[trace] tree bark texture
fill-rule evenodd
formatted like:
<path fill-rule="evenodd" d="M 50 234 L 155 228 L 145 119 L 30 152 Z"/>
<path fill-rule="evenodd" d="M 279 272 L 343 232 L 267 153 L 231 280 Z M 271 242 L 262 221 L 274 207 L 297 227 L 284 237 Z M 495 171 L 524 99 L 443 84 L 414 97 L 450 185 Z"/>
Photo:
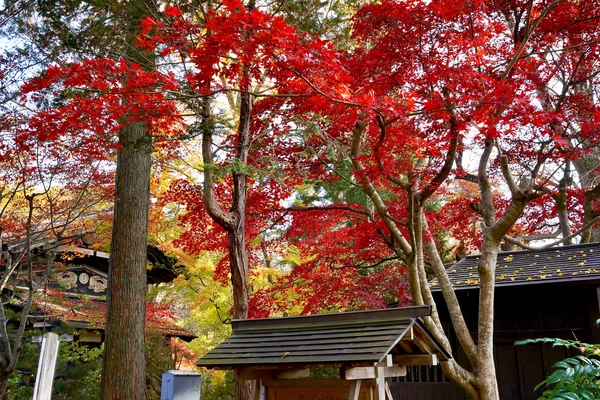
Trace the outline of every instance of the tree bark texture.
<path fill-rule="evenodd" d="M 145 400 L 145 314 L 147 235 L 151 157 L 152 146 L 145 123 L 136 123 L 122 129 L 120 139 L 123 147 L 118 156 L 115 203 L 108 282 L 107 316 L 105 334 L 105 346 L 102 370 L 101 396 L 103 400 Z"/>
<path fill-rule="evenodd" d="M 8 387 L 8 383 L 10 375 L 12 372 L 9 367 L 9 363 L 7 359 L 2 355 L 0 355 L 0 399 L 5 400 L 9 398 Z"/>

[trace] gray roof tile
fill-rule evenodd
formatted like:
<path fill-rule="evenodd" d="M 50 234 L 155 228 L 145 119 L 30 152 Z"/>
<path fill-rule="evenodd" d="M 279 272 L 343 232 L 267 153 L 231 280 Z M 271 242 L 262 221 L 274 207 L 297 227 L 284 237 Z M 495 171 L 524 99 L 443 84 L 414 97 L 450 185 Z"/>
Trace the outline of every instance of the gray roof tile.
<path fill-rule="evenodd" d="M 306 316 L 232 321 L 233 333 L 230 337 L 198 361 L 198 366 L 228 368 L 246 366 L 270 366 L 296 364 L 323 364 L 374 363 L 382 361 L 395 347 L 412 326 L 416 326 L 439 353 L 441 359 L 450 357 L 428 333 L 418 317 L 429 315 L 431 311 L 429 306 L 379 310 Z"/>
<path fill-rule="evenodd" d="M 582 245 L 561 246 L 539 251 L 530 251 L 526 250 L 520 251 L 502 252 L 498 254 L 496 272 L 496 286 L 502 286 L 579 281 L 585 281 L 600 280 L 600 243 L 587 243 Z M 477 265 L 480 255 L 472 255 L 465 258 L 448 268 L 448 274 L 456 290 L 478 288 L 479 280 Z M 437 278 L 430 281 L 433 290 L 439 290 Z"/>

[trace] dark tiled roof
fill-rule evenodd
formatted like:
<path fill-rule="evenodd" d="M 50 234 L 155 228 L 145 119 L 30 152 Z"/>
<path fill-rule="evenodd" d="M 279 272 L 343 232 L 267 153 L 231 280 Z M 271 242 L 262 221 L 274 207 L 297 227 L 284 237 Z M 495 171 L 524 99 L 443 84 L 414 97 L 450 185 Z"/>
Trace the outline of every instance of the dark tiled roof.
<path fill-rule="evenodd" d="M 419 317 L 429 315 L 432 309 L 427 306 L 379 310 L 307 316 L 233 321 L 233 333 L 229 338 L 198 361 L 197 365 L 207 367 L 231 368 L 245 366 L 262 366 L 326 364 L 371 363 L 381 362 L 388 354 L 397 353 L 396 348 L 406 332 L 412 332 L 428 342 L 442 361 L 450 357 L 434 339 L 430 336 Z M 415 353 L 420 351 L 415 347 Z"/>
<path fill-rule="evenodd" d="M 515 251 L 499 253 L 497 260 L 496 275 L 496 286 L 503 286 L 533 284 L 600 280 L 600 243 L 589 243 L 585 244 L 555 247 L 539 251 Z M 481 255 L 472 255 L 465 258 L 447 269 L 448 274 L 456 289 L 467 289 L 478 288 L 479 278 L 476 265 Z M 437 278 L 430 282 L 433 290 L 440 290 Z"/>

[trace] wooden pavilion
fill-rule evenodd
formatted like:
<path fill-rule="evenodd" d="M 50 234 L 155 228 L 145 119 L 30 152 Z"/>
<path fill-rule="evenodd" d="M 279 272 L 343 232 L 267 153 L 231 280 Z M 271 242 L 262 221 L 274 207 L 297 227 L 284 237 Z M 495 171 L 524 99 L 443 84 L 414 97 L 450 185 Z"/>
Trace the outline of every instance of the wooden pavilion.
<path fill-rule="evenodd" d="M 237 378 L 253 381 L 253 400 L 391 400 L 392 396 L 386 378 L 405 376 L 408 365 L 435 365 L 440 361 L 447 361 L 451 356 L 433 337 L 423 324 L 421 317 L 430 316 L 431 306 L 417 306 L 391 309 L 293 317 L 246 320 L 236 320 L 232 321 L 233 333 L 229 338 L 198 361 L 197 365 L 202 367 L 235 370 Z M 339 378 L 333 379 L 311 378 L 311 371 L 318 368 L 334 368 L 339 370 Z"/>

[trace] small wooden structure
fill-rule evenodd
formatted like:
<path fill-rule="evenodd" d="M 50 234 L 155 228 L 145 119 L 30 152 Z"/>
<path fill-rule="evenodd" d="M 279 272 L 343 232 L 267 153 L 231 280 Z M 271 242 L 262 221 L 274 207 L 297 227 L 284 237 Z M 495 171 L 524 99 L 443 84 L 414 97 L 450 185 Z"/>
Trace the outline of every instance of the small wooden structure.
<path fill-rule="evenodd" d="M 205 368 L 235 369 L 237 378 L 253 381 L 253 400 L 392 400 L 386 378 L 406 375 L 406 365 L 436 365 L 438 361 L 446 361 L 451 357 L 427 330 L 420 318 L 431 314 L 430 306 L 412 307 L 321 315 L 232 321 L 233 333 L 229 338 L 202 358 L 197 364 Z M 317 368 L 339 368 L 339 379 L 310 379 L 310 370 Z"/>

